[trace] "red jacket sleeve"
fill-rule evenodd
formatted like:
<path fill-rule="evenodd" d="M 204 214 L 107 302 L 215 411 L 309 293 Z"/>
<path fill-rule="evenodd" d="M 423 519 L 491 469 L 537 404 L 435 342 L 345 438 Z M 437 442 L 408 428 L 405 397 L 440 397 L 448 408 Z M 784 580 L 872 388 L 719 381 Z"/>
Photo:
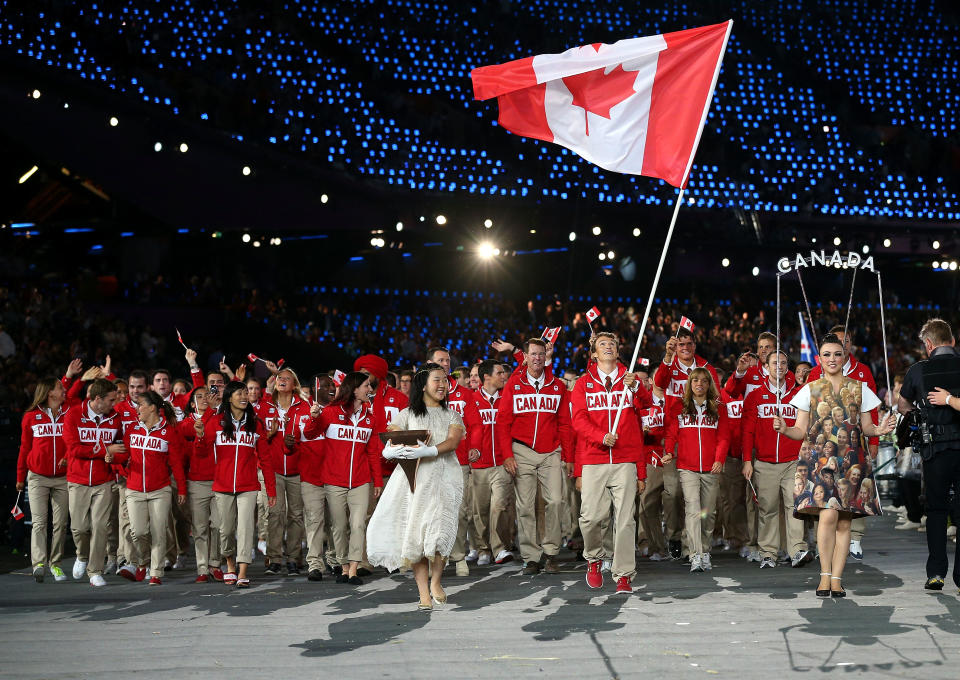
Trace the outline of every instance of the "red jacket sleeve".
<path fill-rule="evenodd" d="M 675 454 L 679 432 L 679 416 L 682 409 L 682 401 L 676 400 L 671 402 L 669 408 L 666 409 L 664 417 L 665 429 L 664 454 Z"/>
<path fill-rule="evenodd" d="M 72 406 L 80 404 L 85 396 L 83 392 L 85 384 L 82 380 L 75 379 L 67 391 L 64 404 L 67 406 Z"/>
<path fill-rule="evenodd" d="M 669 387 L 670 381 L 670 367 L 661 361 L 654 375 L 654 384 L 660 389 L 665 390 Z"/>
<path fill-rule="evenodd" d="M 204 380 L 202 371 L 198 368 L 196 369 L 191 369 L 191 377 L 192 383 L 194 388 L 204 386 Z"/>
<path fill-rule="evenodd" d="M 213 417 L 206 421 L 204 428 L 204 436 L 194 439 L 194 454 L 198 457 L 205 457 L 213 454 L 217 431 L 218 423 L 217 418 Z"/>
<path fill-rule="evenodd" d="M 744 394 L 746 380 L 749 370 L 745 375 L 737 379 L 735 371 L 731 374 L 722 389 L 733 399 L 738 399 Z"/>
<path fill-rule="evenodd" d="M 638 381 L 636 384 L 637 388 L 636 392 L 633 395 L 633 406 L 639 418 L 641 414 L 641 410 L 651 408 L 653 405 L 652 397 L 649 391 L 645 388 L 643 384 Z"/>
<path fill-rule="evenodd" d="M 571 415 L 570 400 L 570 393 L 564 386 L 560 406 L 558 412 L 559 430 L 559 434 L 561 446 L 561 460 L 565 462 L 574 462 L 575 454 L 575 441 Z"/>
<path fill-rule="evenodd" d="M 720 403 L 718 406 L 719 419 L 717 432 L 718 438 L 714 461 L 724 464 L 729 449 L 731 433 L 730 432 L 730 420 L 727 414 L 726 404 Z"/>
<path fill-rule="evenodd" d="M 756 430 L 758 422 L 758 408 L 757 404 L 758 400 L 754 395 L 759 394 L 759 390 L 753 390 L 744 401 L 741 419 L 741 449 L 743 462 L 753 462 L 753 451 L 755 447 Z"/>
<path fill-rule="evenodd" d="M 262 422 L 258 420 L 257 425 L 258 432 L 260 436 L 257 438 L 256 453 L 263 476 L 264 484 L 269 498 L 276 498 L 276 480 L 270 454 L 270 444 L 266 436 L 266 429 Z"/>
<path fill-rule="evenodd" d="M 512 391 L 514 381 L 512 377 L 506 384 L 501 392 L 502 396 L 499 401 L 497 419 L 496 435 L 498 439 L 497 444 L 502 457 L 505 460 L 513 457 L 511 429 L 513 424 L 514 418 Z"/>
<path fill-rule="evenodd" d="M 468 450 L 476 449 L 477 451 L 481 451 L 482 445 L 483 423 L 476 400 L 468 393 L 464 409 L 463 419 L 466 430 L 466 437 Z"/>
<path fill-rule="evenodd" d="M 178 489 L 178 495 L 186 495 L 188 486 L 186 481 L 185 468 L 187 453 L 187 444 L 179 430 L 180 429 L 174 428 L 171 435 L 169 450 L 169 464 Z"/>
<path fill-rule="evenodd" d="M 574 389 L 570 398 L 573 408 L 572 422 L 578 437 L 584 438 L 588 442 L 596 446 L 602 446 L 604 437 L 608 433 L 606 429 L 597 426 L 590 418 L 586 402 L 586 394 L 585 381 L 582 376 L 575 384 Z M 576 461 L 576 451 L 573 457 Z"/>
<path fill-rule="evenodd" d="M 21 441 L 17 463 L 17 483 L 25 483 L 28 471 L 27 462 L 27 458 L 29 453 L 32 448 L 33 432 L 32 428 L 34 411 L 29 411 L 23 415 L 21 430 Z"/>
<path fill-rule="evenodd" d="M 307 439 L 315 439 L 321 434 L 325 432 L 328 422 L 324 415 L 332 410 L 329 406 L 321 411 L 319 418 L 308 417 L 308 422 L 304 429 L 303 434 Z"/>

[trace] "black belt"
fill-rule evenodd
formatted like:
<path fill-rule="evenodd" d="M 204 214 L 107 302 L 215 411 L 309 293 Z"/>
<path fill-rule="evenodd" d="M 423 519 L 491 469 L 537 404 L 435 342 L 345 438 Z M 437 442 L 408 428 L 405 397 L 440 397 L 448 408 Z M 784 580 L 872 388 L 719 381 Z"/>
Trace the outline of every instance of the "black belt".
<path fill-rule="evenodd" d="M 520 444 L 528 448 L 533 449 L 532 445 L 519 439 L 513 438 L 512 441 L 514 443 Z"/>

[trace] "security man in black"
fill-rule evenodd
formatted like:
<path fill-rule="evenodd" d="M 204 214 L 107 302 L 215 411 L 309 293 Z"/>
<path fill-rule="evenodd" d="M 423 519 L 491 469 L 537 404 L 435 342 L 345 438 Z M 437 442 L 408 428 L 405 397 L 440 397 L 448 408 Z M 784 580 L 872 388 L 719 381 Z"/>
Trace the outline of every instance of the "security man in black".
<path fill-rule="evenodd" d="M 919 335 L 929 358 L 912 366 L 905 375 L 898 406 L 901 414 L 917 409 L 919 413 L 915 429 L 914 448 L 919 451 L 923 459 L 923 473 L 926 500 L 928 557 L 926 565 L 926 590 L 942 590 L 947 571 L 946 534 L 948 512 L 952 512 L 955 525 L 960 517 L 960 394 L 960 354 L 955 347 L 955 339 L 949 324 L 940 319 L 930 319 L 924 325 Z M 960 587 L 960 543 L 958 543 L 954 561 L 953 580 Z M 951 508 L 951 490 L 955 495 Z"/>

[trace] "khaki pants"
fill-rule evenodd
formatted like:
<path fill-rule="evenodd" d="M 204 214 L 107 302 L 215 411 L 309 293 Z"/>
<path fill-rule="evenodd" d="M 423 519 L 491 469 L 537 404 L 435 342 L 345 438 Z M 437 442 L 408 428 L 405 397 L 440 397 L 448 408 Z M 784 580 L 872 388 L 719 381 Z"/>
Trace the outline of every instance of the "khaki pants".
<path fill-rule="evenodd" d="M 645 490 L 641 497 L 640 520 L 643 525 L 650 554 L 657 553 L 665 555 L 667 551 L 666 538 L 664 534 L 661 514 L 664 508 L 664 474 L 663 467 L 648 464 Z"/>
<path fill-rule="evenodd" d="M 127 489 L 125 495 L 133 537 L 139 557 L 139 566 L 145 566 L 149 554 L 150 576 L 158 578 L 163 577 L 168 524 L 172 499 L 170 487 L 168 486 L 151 492 L 143 492 Z"/>
<path fill-rule="evenodd" d="M 861 541 L 866 531 L 866 518 L 862 517 L 851 519 L 851 540 Z"/>
<path fill-rule="evenodd" d="M 122 479 L 117 484 L 119 504 L 118 511 L 118 537 L 117 558 L 118 562 L 124 562 L 132 565 L 138 562 L 138 554 L 133 539 L 128 507 L 126 501 L 126 480 Z"/>
<path fill-rule="evenodd" d="M 604 547 L 605 525 L 610 519 L 612 504 L 613 514 L 613 561 L 611 572 L 614 578 L 626 577 L 631 579 L 635 572 L 636 527 L 635 520 L 635 507 L 637 491 L 637 473 L 636 463 L 584 465 L 582 469 L 581 486 L 581 513 L 579 522 L 584 541 L 584 558 L 593 561 L 611 557 Z"/>
<path fill-rule="evenodd" d="M 324 485 L 326 506 L 330 513 L 331 533 L 336 552 L 337 563 L 342 566 L 347 566 L 351 562 L 361 562 L 364 552 L 366 525 L 366 517 L 370 494 L 369 483 L 352 489 L 329 485 Z"/>
<path fill-rule="evenodd" d="M 220 520 L 220 550 L 222 557 L 235 557 L 235 562 L 250 564 L 255 534 L 257 499 L 257 491 L 248 491 L 235 494 L 215 492 L 215 497 Z"/>
<path fill-rule="evenodd" d="M 257 534 L 258 540 L 265 542 L 267 538 L 269 505 L 262 470 L 258 470 L 258 480 L 260 484 L 260 490 L 257 497 Z"/>
<path fill-rule="evenodd" d="M 716 518 L 716 507 L 719 490 L 719 476 L 708 472 L 703 473 L 680 469 L 678 472 L 684 498 L 685 516 L 685 528 L 691 554 L 701 554 L 710 552 L 713 531 Z"/>
<path fill-rule="evenodd" d="M 517 466 L 515 492 L 519 531 L 520 552 L 524 562 L 539 561 L 542 555 L 555 556 L 559 551 L 561 536 L 561 514 L 563 507 L 563 480 L 565 472 L 559 449 L 547 454 L 540 454 L 522 444 L 513 442 L 512 449 Z M 538 484 L 544 503 L 543 538 L 542 543 L 537 540 L 538 534 L 536 504 Z"/>
<path fill-rule="evenodd" d="M 797 462 L 783 463 L 770 463 L 757 460 L 754 465 L 754 478 L 759 504 L 758 541 L 762 557 L 776 559 L 779 546 L 784 543 L 781 539 L 781 510 L 785 521 L 785 544 L 790 556 L 806 549 L 803 533 L 803 521 L 793 517 L 793 495 Z"/>
<path fill-rule="evenodd" d="M 325 535 L 325 518 L 326 508 L 325 491 L 323 486 L 317 486 L 307 482 L 301 482 L 301 493 L 307 550 L 306 559 L 308 571 L 316 570 L 323 571 L 325 566 L 322 552 Z"/>
<path fill-rule="evenodd" d="M 494 558 L 502 551 L 506 550 L 509 528 L 507 524 L 507 511 L 510 499 L 513 493 L 513 481 L 511 475 L 501 466 L 472 470 L 473 482 L 473 505 L 477 523 L 477 533 L 474 539 L 475 548 L 479 551 L 490 551 Z"/>
<path fill-rule="evenodd" d="M 304 530 L 303 504 L 301 494 L 301 480 L 299 475 L 286 476 L 276 473 L 277 502 L 273 508 L 268 508 L 267 525 L 267 558 L 272 563 L 283 564 L 284 551 L 289 560 L 299 564 L 302 560 L 302 545 Z"/>
<path fill-rule="evenodd" d="M 458 525 L 457 536 L 449 558 L 449 562 L 457 562 L 463 560 L 467 553 L 467 538 L 469 533 L 471 544 L 477 543 L 476 530 L 473 526 L 473 486 L 471 476 L 471 467 L 467 465 L 461 465 L 464 492 L 458 514 Z"/>
<path fill-rule="evenodd" d="M 751 552 L 755 552 L 759 551 L 759 537 L 758 533 L 759 525 L 759 509 L 757 504 L 753 502 L 751 495 L 746 502 L 747 538 L 747 547 Z M 756 474 L 755 471 L 751 480 L 756 488 Z M 747 494 L 750 495 L 751 493 L 748 486 Z"/>
<path fill-rule="evenodd" d="M 71 524 L 71 531 L 77 551 L 77 559 L 88 562 L 87 573 L 89 577 L 103 573 L 109 517 L 112 504 L 112 492 L 113 480 L 97 486 L 89 486 L 68 482 L 68 501 Z"/>
<path fill-rule="evenodd" d="M 564 474 L 564 509 L 562 515 L 562 528 L 563 534 L 571 540 L 578 538 L 582 538 L 579 526 L 579 520 L 581 499 L 580 494 L 576 489 L 576 478 L 570 477 Z M 515 523 L 515 516 L 512 517 L 511 528 Z"/>
<path fill-rule="evenodd" d="M 680 541 L 684 527 L 683 494 L 675 458 L 663 466 L 663 517 L 666 528 L 666 541 Z"/>
<path fill-rule="evenodd" d="M 189 549 L 191 522 L 189 515 L 189 504 L 179 505 L 176 501 L 176 496 L 180 493 L 173 478 L 171 477 L 170 489 L 171 499 L 170 514 L 167 527 L 167 551 L 166 558 L 173 562 L 181 555 L 186 555 Z"/>
<path fill-rule="evenodd" d="M 211 568 L 219 568 L 221 564 L 220 537 L 219 531 L 220 521 L 219 512 L 212 487 L 213 481 L 196 481 L 188 480 L 188 498 L 190 506 L 191 523 L 194 542 L 197 570 L 200 575 L 207 574 Z"/>
<path fill-rule="evenodd" d="M 111 506 L 109 515 L 106 548 L 107 562 L 113 561 L 117 562 L 119 539 L 119 507 L 120 503 L 119 482 L 114 482 L 111 486 Z"/>
<path fill-rule="evenodd" d="M 65 477 L 49 477 L 28 472 L 27 477 L 27 491 L 32 517 L 31 546 L 31 565 L 59 566 L 62 558 L 64 544 L 68 523 L 68 499 L 67 482 Z M 52 537 L 48 553 L 47 534 L 49 509 L 52 508 Z"/>
<path fill-rule="evenodd" d="M 720 482 L 719 511 L 718 515 L 722 530 L 722 537 L 738 546 L 745 545 L 747 540 L 746 496 L 747 490 L 746 481 L 742 475 L 742 459 L 729 457 L 725 461 Z"/>

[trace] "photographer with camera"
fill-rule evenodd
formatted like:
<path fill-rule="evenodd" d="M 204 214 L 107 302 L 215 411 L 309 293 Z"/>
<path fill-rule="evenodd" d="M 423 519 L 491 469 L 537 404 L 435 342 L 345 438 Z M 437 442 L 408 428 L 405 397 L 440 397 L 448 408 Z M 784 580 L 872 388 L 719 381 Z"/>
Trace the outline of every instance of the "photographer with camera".
<path fill-rule="evenodd" d="M 959 493 L 955 498 L 960 498 L 960 394 L 960 355 L 955 348 L 955 341 L 950 325 L 940 319 L 930 319 L 924 325 L 919 335 L 929 358 L 914 365 L 907 371 L 899 397 L 899 411 L 904 414 L 916 409 L 913 442 L 914 451 L 919 451 L 923 459 L 923 472 L 926 500 L 928 557 L 926 568 L 927 580 L 924 587 L 929 590 L 942 590 L 948 565 L 946 550 L 946 529 L 952 487 Z M 958 544 L 953 573 L 954 582 L 960 587 L 960 544 Z M 957 508 L 952 508 L 955 523 L 958 517 Z"/>

